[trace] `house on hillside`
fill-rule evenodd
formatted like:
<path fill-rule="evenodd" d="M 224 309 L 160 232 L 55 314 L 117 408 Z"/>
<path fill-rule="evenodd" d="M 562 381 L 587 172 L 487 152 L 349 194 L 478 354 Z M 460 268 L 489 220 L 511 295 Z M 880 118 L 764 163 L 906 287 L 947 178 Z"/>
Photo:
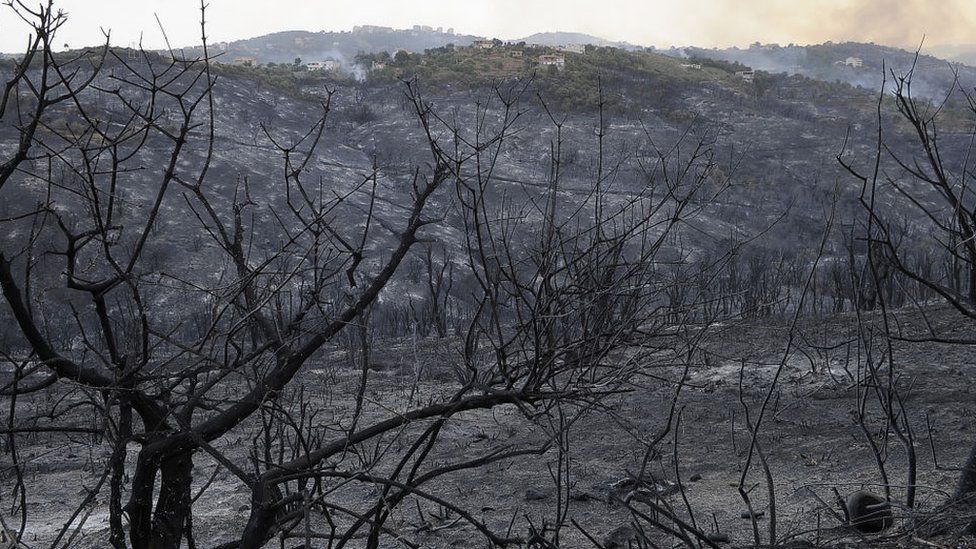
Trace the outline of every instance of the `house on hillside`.
<path fill-rule="evenodd" d="M 563 55 L 553 54 L 545 54 L 539 56 L 538 61 L 539 66 L 554 66 L 558 69 L 563 69 L 565 66 L 565 58 Z"/>
<path fill-rule="evenodd" d="M 490 40 L 477 40 L 472 44 L 474 48 L 479 49 L 491 49 L 495 46 L 494 41 Z"/>
<path fill-rule="evenodd" d="M 509 52 L 510 57 L 515 58 L 522 58 L 523 56 L 523 52 L 524 51 L 516 49 L 518 50 L 513 50 Z"/>
<path fill-rule="evenodd" d="M 381 70 L 386 68 L 386 63 L 381 61 L 373 61 L 371 65 L 371 70 Z"/>
<path fill-rule="evenodd" d="M 844 65 L 849 67 L 856 68 L 861 68 L 863 65 L 863 59 L 856 57 L 847 57 L 843 62 Z"/>
<path fill-rule="evenodd" d="M 305 67 L 310 71 L 324 71 L 331 72 L 338 71 L 341 65 L 340 62 L 334 59 L 325 59 L 327 60 L 308 62 Z"/>
<path fill-rule="evenodd" d="M 750 70 L 737 71 L 734 73 L 735 77 L 739 78 L 747 82 L 753 82 L 755 74 L 754 71 L 750 69 Z"/>
<path fill-rule="evenodd" d="M 702 65 L 697 63 L 683 63 L 680 67 L 690 70 L 702 70 Z"/>
<path fill-rule="evenodd" d="M 242 66 L 256 66 L 257 62 L 256 58 L 252 56 L 238 56 L 233 59 L 232 64 Z"/>
<path fill-rule="evenodd" d="M 586 50 L 586 46 L 582 44 L 570 44 L 568 45 L 561 45 L 557 48 L 558 51 L 578 54 L 585 54 Z"/>

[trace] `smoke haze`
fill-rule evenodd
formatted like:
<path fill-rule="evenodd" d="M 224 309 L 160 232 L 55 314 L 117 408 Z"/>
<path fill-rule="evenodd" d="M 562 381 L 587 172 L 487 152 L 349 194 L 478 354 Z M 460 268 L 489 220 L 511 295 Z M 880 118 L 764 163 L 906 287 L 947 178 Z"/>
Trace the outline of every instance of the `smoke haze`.
<path fill-rule="evenodd" d="M 237 40 L 283 30 L 350 30 L 354 25 L 371 24 L 402 28 L 417 24 L 456 28 L 457 32 L 510 39 L 545 31 L 579 31 L 614 40 L 654 46 L 693 45 L 708 47 L 743 46 L 755 41 L 805 44 L 832 41 L 867 41 L 910 49 L 917 47 L 925 35 L 927 45 L 971 43 L 976 29 L 976 2 L 969 0 L 712 0 L 454 0 L 332 0 L 326 3 L 294 0 L 210 0 L 208 11 L 208 36 L 213 40 Z M 99 27 L 112 30 L 114 44 L 127 45 L 142 40 L 147 47 L 158 48 L 165 45 L 154 15 L 159 14 L 174 47 L 199 43 L 199 27 L 185 22 L 199 20 L 199 3 L 195 0 L 62 0 L 57 4 L 73 15 L 58 40 L 74 47 L 100 43 Z M 28 31 L 6 8 L 0 9 L 0 51 L 13 52 L 23 48 Z"/>

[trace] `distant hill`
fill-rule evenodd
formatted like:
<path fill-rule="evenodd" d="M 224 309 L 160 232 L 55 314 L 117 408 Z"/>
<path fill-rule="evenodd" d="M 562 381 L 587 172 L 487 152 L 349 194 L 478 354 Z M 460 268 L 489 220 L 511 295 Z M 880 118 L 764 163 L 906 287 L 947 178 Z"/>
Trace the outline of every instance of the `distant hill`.
<path fill-rule="evenodd" d="M 956 44 L 952 45 L 942 45 L 922 48 L 926 53 L 946 60 L 952 62 L 956 62 L 976 66 L 976 44 Z"/>
<path fill-rule="evenodd" d="M 213 52 L 219 53 L 223 62 L 230 62 L 239 57 L 253 57 L 256 64 L 279 63 L 292 63 L 298 57 L 304 62 L 334 59 L 351 69 L 355 56 L 362 53 L 392 52 L 402 49 L 411 52 L 419 52 L 452 44 L 456 46 L 466 46 L 485 38 L 480 36 L 456 34 L 450 29 L 416 26 L 410 29 L 397 29 L 375 26 L 359 26 L 350 31 L 336 32 L 285 31 L 247 39 L 213 44 Z M 633 50 L 638 47 L 624 42 L 615 42 L 587 34 L 570 32 L 545 32 L 532 35 L 515 41 L 536 45 L 553 46 L 580 44 L 588 44 Z M 199 54 L 200 47 L 190 47 L 183 50 Z"/>
<path fill-rule="evenodd" d="M 360 26 L 351 31 L 331 32 L 285 31 L 248 39 L 214 44 L 212 53 L 220 53 L 222 61 L 229 62 L 238 57 L 254 57 L 256 64 L 277 63 L 291 63 L 298 57 L 304 62 L 332 59 L 340 61 L 344 66 L 351 67 L 355 56 L 360 53 L 373 53 L 403 49 L 413 52 L 418 52 L 451 44 L 459 46 L 468 45 L 481 37 L 457 34 L 450 30 L 419 26 L 409 29 L 396 29 L 374 26 Z M 199 53 L 200 48 L 195 47 L 184 50 Z"/>
<path fill-rule="evenodd" d="M 418 25 L 406 30 L 375 26 L 358 26 L 351 31 L 333 32 L 285 31 L 243 40 L 213 44 L 211 53 L 219 53 L 221 62 L 231 62 L 238 58 L 252 58 L 255 64 L 281 63 L 292 64 L 297 58 L 305 63 L 333 59 L 339 62 L 347 73 L 362 73 L 355 63 L 356 55 L 402 50 L 414 53 L 450 45 L 467 46 L 485 37 L 453 33 L 453 29 L 436 28 Z M 708 49 L 690 46 L 656 51 L 673 57 L 686 58 L 694 57 L 744 65 L 756 70 L 802 76 L 829 82 L 840 82 L 871 90 L 879 89 L 884 68 L 905 71 L 915 62 L 915 52 L 881 45 L 854 42 L 783 46 L 757 43 L 747 48 Z M 918 74 L 913 87 L 916 95 L 936 99 L 953 84 L 954 74 L 949 62 L 957 63 L 961 83 L 970 89 L 976 84 L 976 56 L 976 45 L 933 46 L 918 58 Z M 512 41 L 541 46 L 592 45 L 635 51 L 643 47 L 577 32 L 541 32 Z M 199 46 L 184 50 L 196 55 L 201 53 Z"/>
<path fill-rule="evenodd" d="M 419 25 L 406 30 L 375 26 L 358 26 L 351 31 L 333 32 L 285 31 L 242 40 L 212 44 L 211 54 L 219 54 L 219 61 L 229 63 L 238 58 L 252 58 L 255 64 L 291 64 L 298 58 L 304 63 L 334 59 L 349 73 L 362 76 L 362 69 L 355 65 L 356 55 L 403 50 L 414 53 L 451 45 L 463 47 L 485 38 L 472 35 L 455 34 L 453 30 Z M 802 76 L 828 82 L 840 82 L 875 91 L 881 83 L 884 68 L 905 71 L 915 62 L 915 52 L 881 45 L 851 42 L 784 46 L 757 43 L 747 48 L 708 49 L 690 46 L 656 51 L 672 57 L 708 59 L 742 65 L 756 70 Z M 976 86 L 976 69 L 968 64 L 976 65 L 976 45 L 930 47 L 917 60 L 919 70 L 913 88 L 916 95 L 932 99 L 938 98 L 954 83 L 954 67 L 959 71 L 960 83 L 969 88 Z M 512 41 L 547 47 L 570 45 L 592 45 L 634 51 L 644 48 L 579 32 L 541 32 Z M 190 55 L 201 55 L 200 47 L 184 48 Z M 964 63 L 951 66 L 949 62 Z"/>
<path fill-rule="evenodd" d="M 841 82 L 871 90 L 879 89 L 886 70 L 901 73 L 910 69 L 915 60 L 915 52 L 892 47 L 853 42 L 839 43 L 828 42 L 823 44 L 803 46 L 754 43 L 748 48 L 708 49 L 691 47 L 666 49 L 667 54 L 682 57 L 699 57 L 743 64 L 753 69 L 776 73 L 796 74 L 828 82 Z M 928 55 L 920 55 L 917 60 L 916 78 L 913 84 L 913 92 L 920 97 L 936 98 L 943 94 L 952 86 L 954 77 L 953 69 L 946 60 Z M 969 89 L 976 85 L 976 69 L 965 65 L 958 65 L 960 83 Z"/>
<path fill-rule="evenodd" d="M 536 33 L 516 41 L 523 41 L 528 44 L 541 45 L 553 47 L 564 45 L 592 45 L 614 47 L 631 50 L 635 49 L 638 47 L 625 42 L 616 42 L 595 36 L 583 33 L 569 32 L 544 32 L 540 33 Z"/>

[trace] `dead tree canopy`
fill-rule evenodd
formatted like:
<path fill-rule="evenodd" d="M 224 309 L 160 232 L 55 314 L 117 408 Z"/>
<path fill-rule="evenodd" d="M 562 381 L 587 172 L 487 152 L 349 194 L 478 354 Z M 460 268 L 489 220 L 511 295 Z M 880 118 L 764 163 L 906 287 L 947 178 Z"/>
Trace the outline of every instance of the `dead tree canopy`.
<path fill-rule="evenodd" d="M 970 92 L 958 85 L 958 79 L 941 101 L 934 102 L 913 95 L 914 66 L 904 73 L 891 71 L 878 104 L 878 130 L 875 155 L 866 166 L 860 166 L 840 155 L 839 161 L 861 184 L 860 202 L 866 214 L 863 226 L 867 248 L 865 277 L 876 287 L 889 286 L 888 291 L 876 294 L 887 317 L 889 308 L 901 303 L 891 303 L 893 274 L 898 274 L 901 295 L 920 295 L 923 299 L 912 299 L 911 305 L 924 311 L 930 305 L 925 297 L 934 296 L 971 321 L 976 319 L 976 196 L 973 192 L 973 158 L 969 152 L 975 135 L 976 102 Z M 954 499 L 959 501 L 969 499 L 976 490 L 976 448 L 974 444 L 974 449 L 960 473 Z M 888 338 L 971 345 L 976 341 L 940 333 L 927 321 L 928 330 L 922 333 L 888 333 Z M 897 128 L 908 128 L 908 139 L 900 138 Z"/>
<path fill-rule="evenodd" d="M 195 547 L 193 520 L 195 511 L 212 504 L 212 481 L 222 472 L 251 493 L 246 525 L 224 547 L 261 548 L 274 536 L 328 539 L 336 548 L 365 537 L 370 548 L 391 537 L 411 546 L 409 529 L 389 519 L 402 504 L 437 507 L 465 522 L 493 546 L 557 537 L 563 524 L 519 533 L 484 523 L 456 494 L 437 490 L 439 479 L 516 457 L 558 450 L 574 416 L 593 409 L 638 374 L 640 361 L 622 359 L 619 350 L 665 333 L 674 336 L 693 316 L 693 301 L 668 302 L 680 280 L 665 275 L 677 263 L 668 236 L 696 217 L 726 180 L 716 175 L 708 140 L 660 151 L 641 162 L 647 180 L 644 190 L 621 200 L 603 194 L 611 169 L 598 168 L 593 193 L 580 203 L 566 204 L 561 189 L 559 119 L 551 118 L 554 131 L 547 184 L 524 188 L 535 200 L 513 202 L 494 179 L 495 163 L 527 109 L 525 82 L 495 88 L 470 122 L 436 113 L 414 82 L 404 83 L 405 103 L 416 121 L 427 157 L 391 187 L 379 167 L 342 178 L 315 177 L 318 152 L 329 140 L 332 92 L 304 129 L 262 123 L 255 147 L 265 154 L 228 163 L 221 148 L 221 77 L 204 43 L 202 58 L 110 48 L 56 54 L 56 34 L 66 17 L 49 2 L 36 9 L 15 1 L 11 8 L 33 26 L 34 38 L 5 81 L 0 106 L 0 130 L 18 135 L 17 146 L 0 159 L 0 201 L 10 205 L 1 221 L 0 276 L 4 307 L 18 333 L 16 351 L 3 357 L 17 368 L 1 389 L 10 402 L 7 431 L 21 503 L 20 536 L 30 520 L 17 446 L 24 436 L 87 434 L 104 454 L 94 461 L 95 481 L 58 537 L 64 543 L 96 501 L 107 501 L 112 547 L 159 548 Z M 351 394 L 326 383 L 313 398 L 310 369 L 336 350 L 338 335 L 368 324 L 368 311 L 386 295 L 395 295 L 400 267 L 419 252 L 426 261 L 427 321 L 439 337 L 449 336 L 444 311 L 456 281 L 465 281 L 466 324 L 458 329 L 453 382 L 432 392 L 408 391 L 402 402 L 372 402 L 370 365 L 364 360 Z M 437 459 L 441 430 L 454 418 L 496 408 L 514 409 L 546 435 L 493 447 L 481 455 L 446 461 Z M 434 225 L 458 236 L 450 253 L 431 246 Z M 341 404 L 326 418 L 324 392 Z M 361 486 L 375 489 L 364 500 Z"/>

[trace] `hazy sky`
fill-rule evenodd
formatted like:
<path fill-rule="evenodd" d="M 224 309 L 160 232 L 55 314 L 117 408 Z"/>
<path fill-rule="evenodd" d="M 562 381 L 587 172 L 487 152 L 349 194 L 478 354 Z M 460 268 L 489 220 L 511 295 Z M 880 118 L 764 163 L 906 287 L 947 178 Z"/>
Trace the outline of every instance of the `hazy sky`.
<path fill-rule="evenodd" d="M 976 42 L 976 0 L 323 0 L 208 0 L 208 35 L 212 42 L 251 37 L 282 30 L 348 30 L 361 23 L 405 28 L 414 24 L 454 27 L 457 32 L 509 39 L 543 31 L 577 31 L 643 45 L 743 46 L 755 41 L 801 44 L 845 40 L 867 41 L 903 47 L 915 47 L 925 34 L 927 45 Z M 57 42 L 77 47 L 100 41 L 99 27 L 112 30 L 114 44 L 128 45 L 142 37 L 145 47 L 158 48 L 164 44 L 154 14 L 158 14 L 174 46 L 199 43 L 199 0 L 62 0 L 56 3 L 71 15 Z M 28 31 L 4 6 L 0 8 L 0 51 L 9 52 L 21 50 Z"/>

